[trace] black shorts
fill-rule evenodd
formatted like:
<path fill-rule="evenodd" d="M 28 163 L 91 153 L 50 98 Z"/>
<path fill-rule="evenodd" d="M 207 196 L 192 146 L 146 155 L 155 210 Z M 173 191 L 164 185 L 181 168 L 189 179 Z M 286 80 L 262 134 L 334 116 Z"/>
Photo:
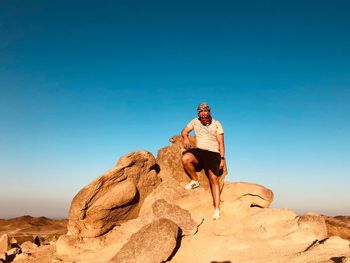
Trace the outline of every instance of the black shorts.
<path fill-rule="evenodd" d="M 195 168 L 196 168 L 196 171 L 199 171 L 203 169 L 209 169 L 217 176 L 218 176 L 222 175 L 223 171 L 219 169 L 220 164 L 221 160 L 221 156 L 220 153 L 205 150 L 197 148 L 190 148 L 183 152 L 183 154 L 188 153 L 190 153 L 194 155 L 198 162 L 198 163 Z"/>

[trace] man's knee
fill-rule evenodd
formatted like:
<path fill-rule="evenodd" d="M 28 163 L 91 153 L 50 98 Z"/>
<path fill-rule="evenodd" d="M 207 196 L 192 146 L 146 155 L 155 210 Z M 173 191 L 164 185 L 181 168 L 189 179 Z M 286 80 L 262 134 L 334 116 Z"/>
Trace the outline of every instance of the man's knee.
<path fill-rule="evenodd" d="M 182 157 L 182 162 L 184 165 L 189 164 L 194 162 L 195 160 L 194 156 L 190 153 L 185 153 Z"/>
<path fill-rule="evenodd" d="M 209 179 L 212 185 L 213 184 L 217 184 L 219 183 L 219 179 L 218 176 L 216 176 L 213 172 L 208 170 L 207 174 L 208 174 Z"/>

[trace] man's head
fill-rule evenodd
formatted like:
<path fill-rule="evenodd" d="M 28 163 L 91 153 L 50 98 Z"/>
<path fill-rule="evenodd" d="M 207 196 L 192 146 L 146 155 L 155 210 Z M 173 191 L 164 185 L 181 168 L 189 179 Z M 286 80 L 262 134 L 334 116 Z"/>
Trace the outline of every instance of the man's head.
<path fill-rule="evenodd" d="M 203 102 L 198 105 L 197 110 L 198 117 L 202 124 L 205 125 L 210 125 L 212 120 L 211 114 L 210 111 L 210 106 L 205 102 Z"/>
<path fill-rule="evenodd" d="M 203 111 L 207 110 L 206 111 L 210 112 L 210 107 L 206 102 L 202 102 L 198 105 L 197 110 L 198 115 L 199 113 L 199 112 Z"/>

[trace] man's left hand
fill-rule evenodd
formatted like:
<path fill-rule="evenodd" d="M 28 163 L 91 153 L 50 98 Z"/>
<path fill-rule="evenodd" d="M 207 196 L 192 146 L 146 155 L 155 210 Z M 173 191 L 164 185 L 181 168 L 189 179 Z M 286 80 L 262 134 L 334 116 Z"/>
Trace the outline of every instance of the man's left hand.
<path fill-rule="evenodd" d="M 220 163 L 219 168 L 221 170 L 223 170 L 225 165 L 225 160 L 222 159 Z"/>

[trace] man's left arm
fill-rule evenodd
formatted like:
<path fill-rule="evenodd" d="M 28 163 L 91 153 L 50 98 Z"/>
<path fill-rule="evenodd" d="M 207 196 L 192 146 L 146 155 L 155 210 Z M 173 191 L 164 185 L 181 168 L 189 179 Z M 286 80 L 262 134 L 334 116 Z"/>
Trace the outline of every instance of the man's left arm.
<path fill-rule="evenodd" d="M 221 156 L 221 160 L 219 168 L 222 169 L 224 168 L 225 162 L 225 149 L 224 138 L 224 134 L 222 133 L 223 134 L 218 134 L 217 137 L 218 142 L 219 146 L 219 151 Z"/>

